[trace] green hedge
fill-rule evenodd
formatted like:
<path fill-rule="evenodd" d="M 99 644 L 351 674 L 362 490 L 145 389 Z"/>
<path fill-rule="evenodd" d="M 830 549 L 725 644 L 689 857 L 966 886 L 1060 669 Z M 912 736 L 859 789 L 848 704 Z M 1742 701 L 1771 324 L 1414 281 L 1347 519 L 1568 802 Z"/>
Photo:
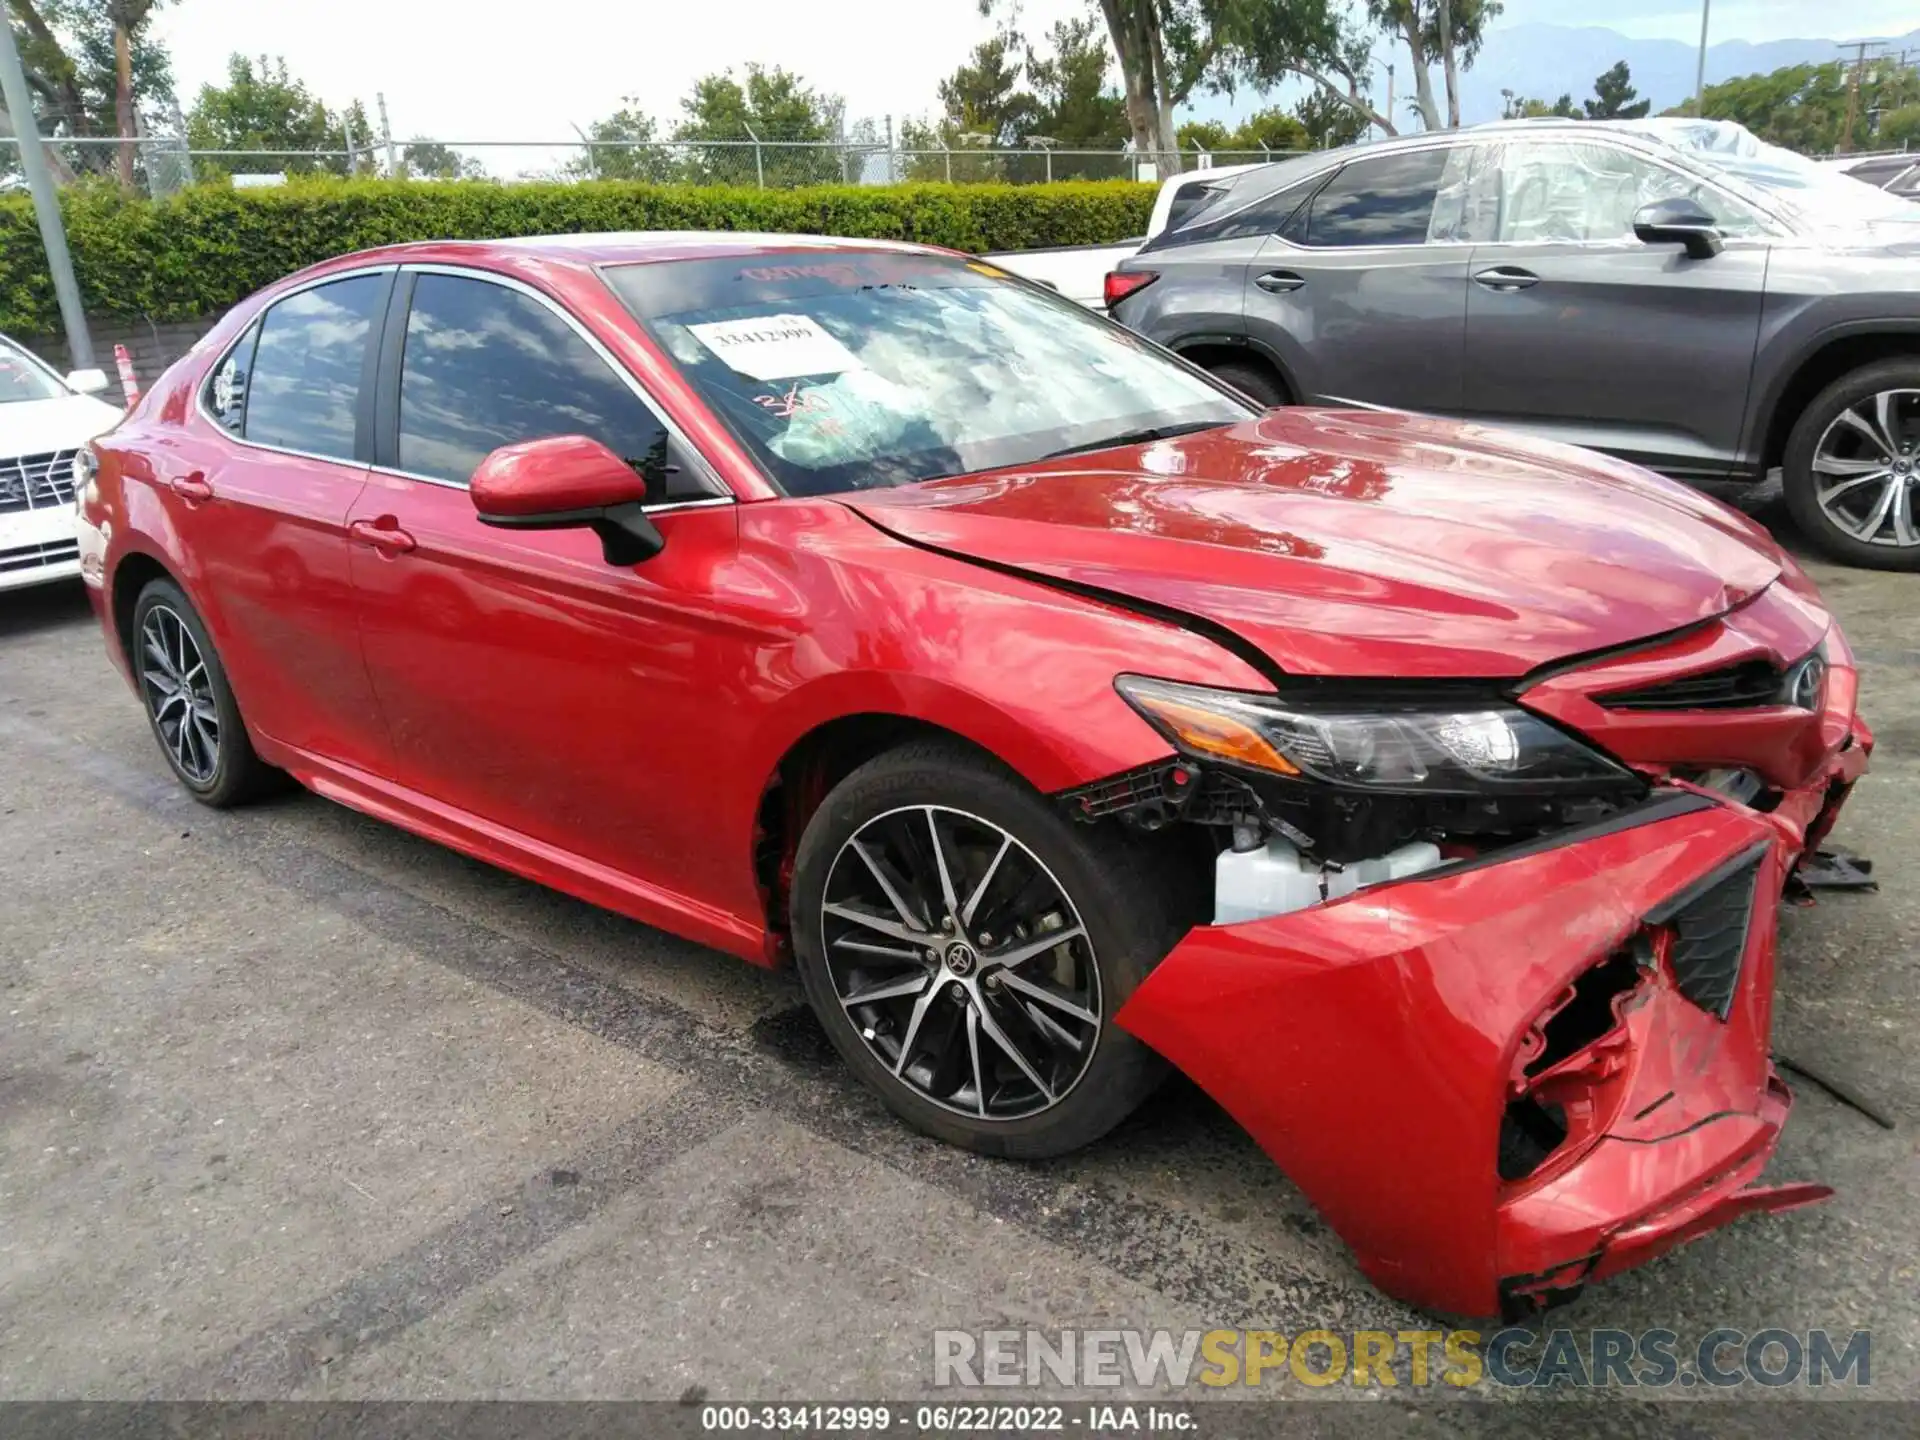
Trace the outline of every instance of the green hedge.
<path fill-rule="evenodd" d="M 778 190 L 667 186 L 611 181 L 564 184 L 433 183 L 373 180 L 305 180 L 270 189 L 234 190 L 224 186 L 196 186 L 164 201 L 129 199 L 111 189 L 79 187 L 63 192 L 63 213 L 86 310 L 94 317 L 172 321 L 213 314 L 276 278 L 328 257 L 391 242 L 605 230 L 719 229 L 817 233 L 913 240 L 977 252 L 1115 241 L 1145 231 L 1155 187 L 1123 181 L 1021 186 L 923 184 Z M 0 329 L 27 335 L 58 330 L 57 309 L 30 200 L 19 195 L 0 197 Z"/>

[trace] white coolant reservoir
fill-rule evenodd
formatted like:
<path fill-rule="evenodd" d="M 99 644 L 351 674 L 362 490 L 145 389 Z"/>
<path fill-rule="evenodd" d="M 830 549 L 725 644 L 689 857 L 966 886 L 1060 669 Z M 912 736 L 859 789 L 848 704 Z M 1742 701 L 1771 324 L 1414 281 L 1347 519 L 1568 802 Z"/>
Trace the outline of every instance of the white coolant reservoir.
<path fill-rule="evenodd" d="M 1329 900 L 1342 898 L 1368 886 L 1413 876 L 1444 863 L 1438 847 L 1430 842 L 1415 842 L 1374 858 L 1333 869 L 1308 860 L 1288 841 L 1276 835 L 1262 844 L 1222 851 L 1216 860 L 1215 925 L 1228 925 L 1288 913 Z"/>
<path fill-rule="evenodd" d="M 1244 850 L 1228 849 L 1216 857 L 1215 924 L 1226 925 L 1286 913 L 1320 903 L 1323 898 L 1320 865 L 1305 861 L 1298 849 L 1277 835 L 1263 845 Z"/>
<path fill-rule="evenodd" d="M 1412 876 L 1439 866 L 1444 860 L 1437 846 L 1429 842 L 1413 842 L 1381 856 L 1351 864 L 1339 869 L 1329 868 L 1325 874 L 1326 895 L 1330 899 L 1341 898 L 1365 887 Z"/>

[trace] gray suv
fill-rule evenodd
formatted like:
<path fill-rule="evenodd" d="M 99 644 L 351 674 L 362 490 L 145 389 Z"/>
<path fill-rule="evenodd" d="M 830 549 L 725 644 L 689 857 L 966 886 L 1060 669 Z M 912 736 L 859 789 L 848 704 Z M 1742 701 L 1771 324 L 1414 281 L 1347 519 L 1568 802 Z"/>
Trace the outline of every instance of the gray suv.
<path fill-rule="evenodd" d="M 1793 519 L 1834 558 L 1875 568 L 1920 569 L 1920 207 L 1714 121 L 1655 120 L 1638 122 L 1523 121 L 1403 138 L 1279 162 L 1204 185 L 1202 202 L 1118 268 L 1113 317 L 1268 403 L 1361 404 L 1467 417 L 1609 452 L 1696 484 L 1755 482 L 1779 465 Z"/>

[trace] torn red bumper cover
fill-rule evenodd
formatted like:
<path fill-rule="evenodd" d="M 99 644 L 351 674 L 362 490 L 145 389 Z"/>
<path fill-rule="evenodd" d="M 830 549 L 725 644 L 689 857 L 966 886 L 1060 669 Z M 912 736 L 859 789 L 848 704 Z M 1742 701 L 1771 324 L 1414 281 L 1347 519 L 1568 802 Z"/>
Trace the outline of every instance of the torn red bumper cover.
<path fill-rule="evenodd" d="M 1749 1211 L 1786 1209 L 1826 1197 L 1823 1185 L 1753 1188 L 1775 1147 L 1791 1101 L 1769 1060 L 1778 904 L 1785 879 L 1804 846 L 1824 833 L 1866 761 L 1872 739 L 1854 714 L 1855 678 L 1847 655 L 1820 720 L 1832 743 L 1822 763 L 1766 813 L 1685 788 L 1659 788 L 1645 806 L 1584 830 L 1272 919 L 1192 931 L 1153 972 L 1117 1016 L 1119 1024 L 1168 1057 L 1229 1111 L 1319 1208 L 1382 1290 L 1416 1305 L 1463 1315 L 1522 1315 L 1587 1282 L 1619 1272 Z"/>

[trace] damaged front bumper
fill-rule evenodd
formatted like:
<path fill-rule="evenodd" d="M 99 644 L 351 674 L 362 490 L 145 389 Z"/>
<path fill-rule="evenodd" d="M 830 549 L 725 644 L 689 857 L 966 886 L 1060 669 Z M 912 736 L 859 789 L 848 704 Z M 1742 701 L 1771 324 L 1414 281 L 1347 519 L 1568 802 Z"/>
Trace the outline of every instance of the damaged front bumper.
<path fill-rule="evenodd" d="M 1521 1315 L 1753 1210 L 1779 1210 L 1825 1198 L 1825 1186 L 1757 1187 L 1791 1102 L 1769 1059 L 1778 903 L 1792 865 L 1828 828 L 1866 760 L 1871 740 L 1862 726 L 1837 739 L 1824 765 L 1766 814 L 1690 788 L 1661 788 L 1646 805 L 1584 829 L 1274 918 L 1191 931 L 1135 992 L 1116 1020 L 1183 1070 L 1238 1120 L 1319 1209 L 1382 1290 L 1418 1306 L 1463 1315 Z"/>

